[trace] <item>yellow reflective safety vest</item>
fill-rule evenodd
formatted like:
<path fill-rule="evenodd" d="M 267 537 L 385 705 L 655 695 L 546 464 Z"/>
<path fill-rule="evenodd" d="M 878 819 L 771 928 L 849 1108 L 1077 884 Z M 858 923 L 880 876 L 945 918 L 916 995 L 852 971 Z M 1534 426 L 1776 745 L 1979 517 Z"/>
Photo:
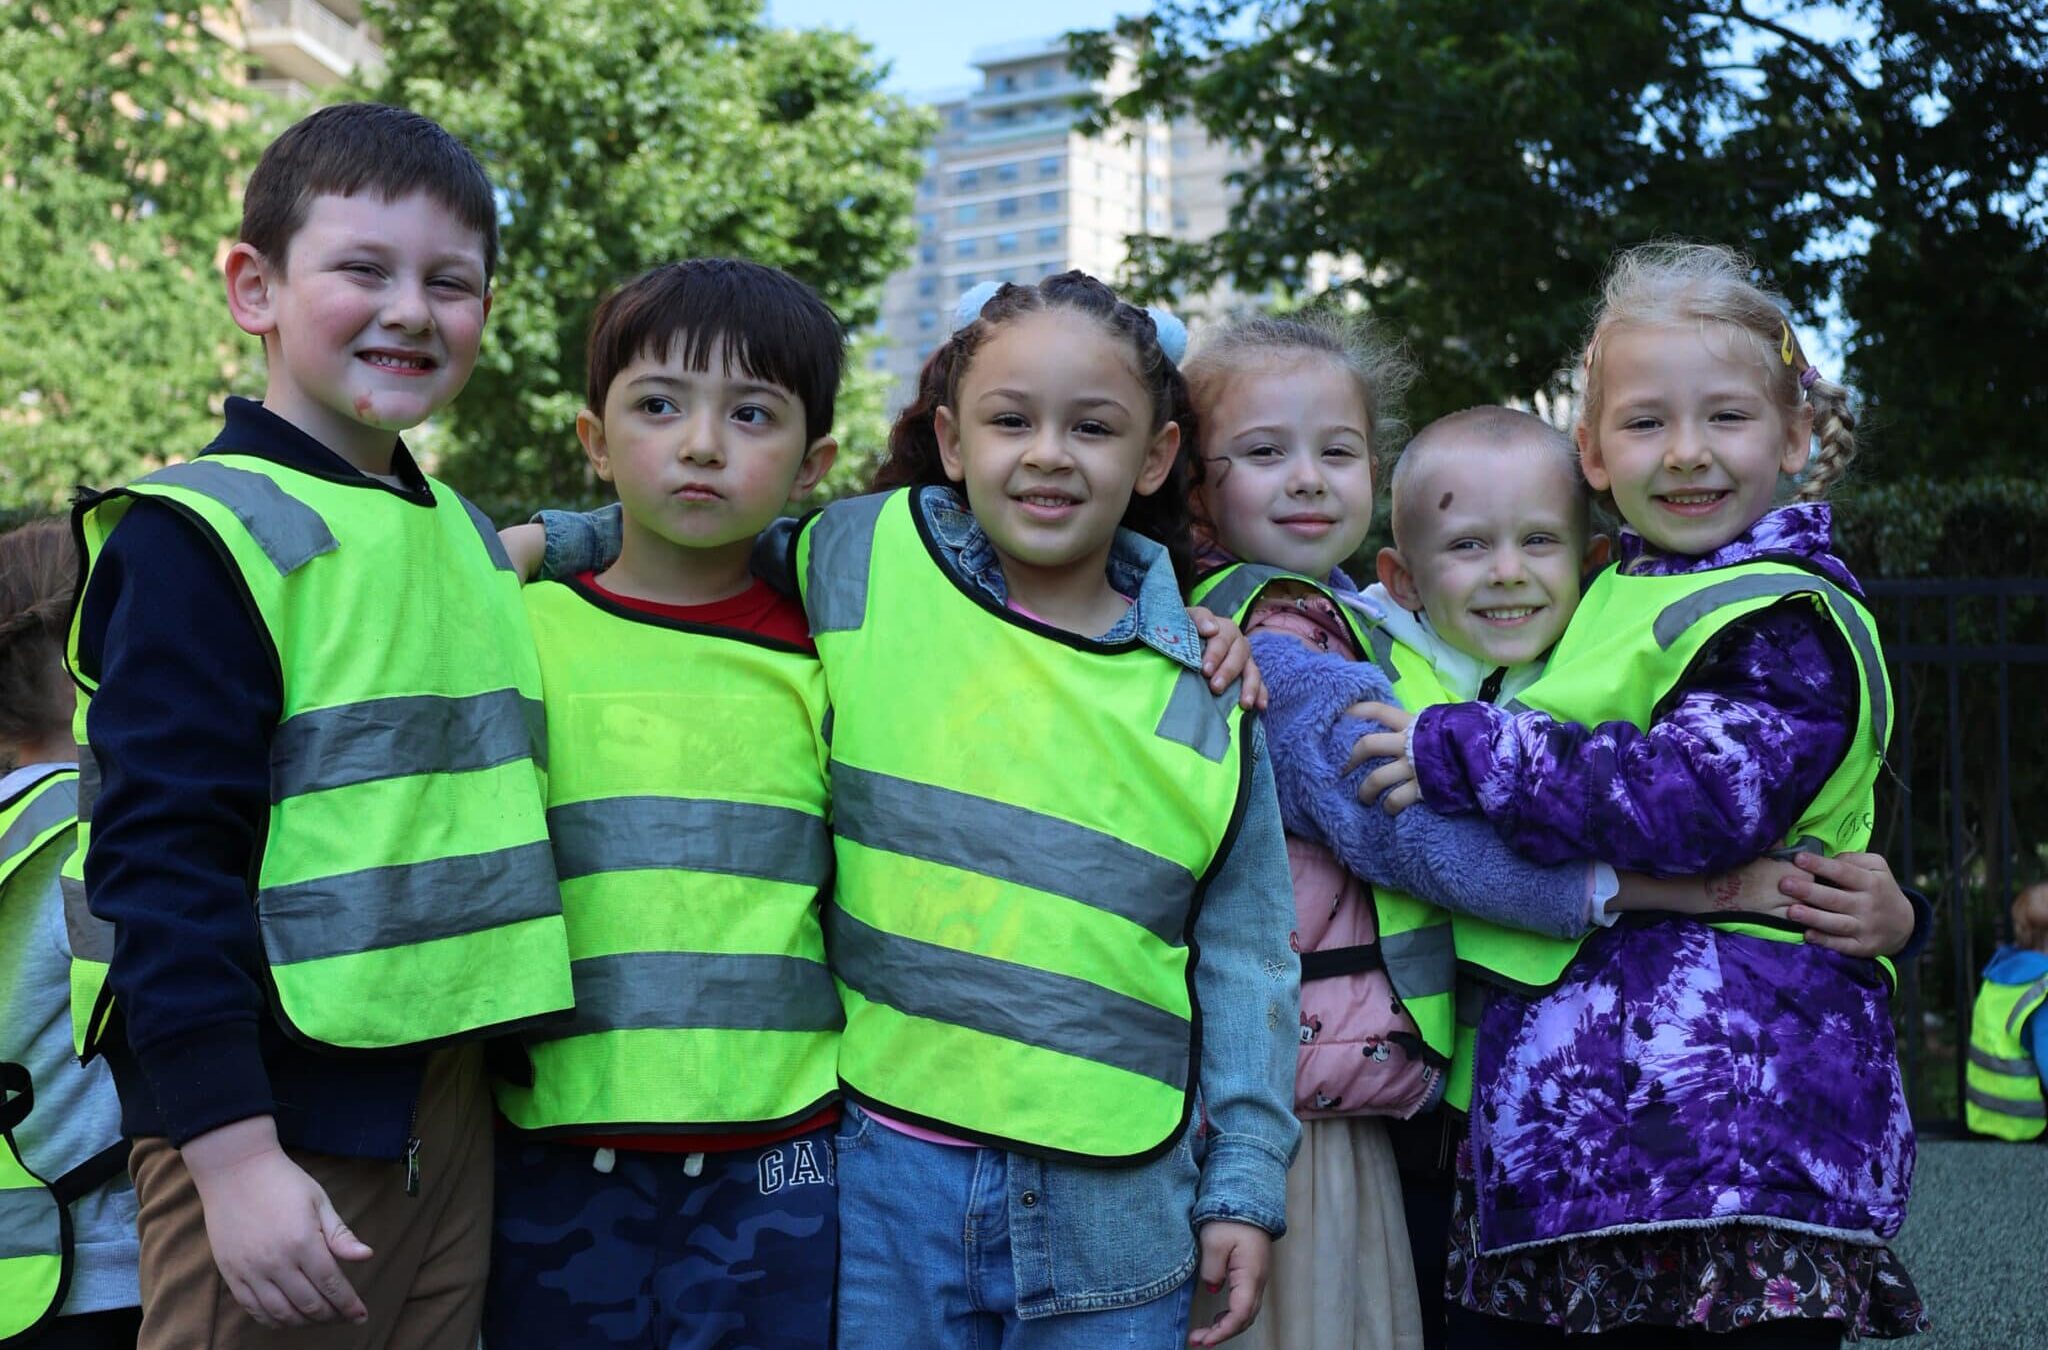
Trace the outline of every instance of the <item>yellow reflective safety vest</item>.
<path fill-rule="evenodd" d="M 532 1082 L 496 1084 L 499 1108 L 521 1130 L 563 1133 L 681 1133 L 768 1128 L 806 1120 L 835 1096 L 840 1001 L 825 961 L 819 902 L 832 870 L 823 734 L 827 711 L 823 671 L 810 651 L 751 633 L 693 625 L 622 606 L 581 584 L 546 582 L 524 592 L 541 662 L 550 748 L 548 819 L 568 929 L 576 997 L 574 1018 L 527 1034 Z"/>
<path fill-rule="evenodd" d="M 13 1136 L 34 1105 L 33 1087 L 28 1069 L 18 1064 L 0 1061 L 0 1347 L 31 1344 L 60 1310 L 69 1291 L 74 1253 L 70 1205 L 124 1173 L 130 1145 L 121 1139 L 70 1171 L 47 1183 L 26 1165 Z"/>
<path fill-rule="evenodd" d="M 1304 953 L 1302 977 L 1304 982 L 1381 967 L 1423 1039 L 1425 1061 L 1438 1066 L 1449 1065 L 1453 1048 L 1453 994 L 1455 970 L 1451 913 L 1409 894 L 1364 882 L 1375 912 L 1378 941 L 1368 945 Z M 1232 618 L 1243 629 L 1258 598 L 1276 582 L 1304 585 L 1330 600 L 1347 625 L 1359 653 L 1369 657 L 1388 644 L 1322 584 L 1306 576 L 1258 564 L 1233 563 L 1206 574 L 1192 587 L 1191 602 Z"/>
<path fill-rule="evenodd" d="M 12 1134 L 34 1104 L 28 1070 L 19 1064 L 0 1063 L 0 1345 L 11 1345 L 42 1328 L 53 1317 L 65 1298 L 70 1273 L 71 1239 L 69 1209 L 50 1186 L 28 1168 L 17 1150 Z"/>
<path fill-rule="evenodd" d="M 1473 954 L 1482 957 L 1496 943 L 1532 935 L 1466 913 L 1448 913 L 1452 938 L 1455 989 L 1452 1013 L 1452 1044 L 1442 1099 L 1444 1105 L 1461 1112 L 1469 1109 L 1473 1082 L 1473 1060 L 1479 1016 L 1484 1007 L 1485 989 L 1472 978 L 1485 973 Z M 1387 672 L 1396 701 L 1412 712 L 1453 700 L 1435 669 L 1419 651 L 1399 641 L 1381 624 L 1368 623 L 1364 625 L 1376 661 Z"/>
<path fill-rule="evenodd" d="M 1711 640 L 1734 622 L 1780 604 L 1807 604 L 1836 627 L 1853 655 L 1857 673 L 1857 723 L 1842 761 L 1784 838 L 1782 847 L 1830 854 L 1858 850 L 1868 843 L 1874 823 L 1874 793 L 1891 727 L 1890 689 L 1875 624 L 1860 601 L 1824 576 L 1792 562 L 1762 560 L 1670 576 L 1631 576 L 1610 565 L 1594 579 L 1543 673 L 1510 704 L 1587 726 L 1622 720 L 1647 729 Z M 1535 993 L 1556 984 L 1585 939 L 1558 939 L 1505 928 L 1472 937 L 1459 931 L 1459 963 L 1508 988 Z M 1804 929 L 1788 921 L 1755 915 L 1700 920 L 1724 931 L 1784 942 L 1802 942 Z M 1887 981 L 1895 985 L 1896 973 L 1888 958 L 1877 959 Z"/>
<path fill-rule="evenodd" d="M 1985 981 L 1975 1001 L 1965 1074 L 1965 1120 L 1972 1132 L 2014 1141 L 2032 1140 L 2048 1132 L 2048 1097 L 2044 1092 L 2036 1061 L 2027 1050 L 2022 1034 L 2028 1019 L 2048 1004 L 2048 976 L 2023 986 Z"/>
<path fill-rule="evenodd" d="M 1200 673 L 1135 640 L 1100 644 L 1014 614 L 951 571 L 906 490 L 837 502 L 809 520 L 797 539 L 797 573 L 834 704 L 831 759 L 836 886 L 825 929 L 846 1012 L 839 1071 L 848 1094 L 900 1119 L 1033 1155 L 1086 1163 L 1133 1164 L 1161 1155 L 1181 1137 L 1193 1103 L 1199 1035 L 1191 935 L 1203 892 L 1236 836 L 1252 765 L 1235 690 L 1214 696 Z"/>
<path fill-rule="evenodd" d="M 516 578 L 488 519 L 448 487 L 429 479 L 426 494 L 399 493 L 363 476 L 323 477 L 252 455 L 221 453 L 162 469 L 122 489 L 82 500 L 73 517 L 88 575 L 134 500 L 160 501 L 205 532 L 231 567 L 276 658 L 284 704 L 271 744 L 269 823 L 254 881 L 254 899 L 276 1015 L 300 1041 L 344 1049 L 416 1049 L 520 1028 L 568 1010 L 572 999 L 566 939 L 544 816 L 545 733 L 538 666 Z M 75 953 L 74 1028 L 86 1055 L 105 1026 L 105 965 L 112 955 L 111 930 L 85 911 L 82 865 L 90 817 L 65 880 Z M 79 668 L 75 617 L 69 653 L 75 679 L 90 697 L 98 674 Z M 85 778 L 94 782 L 82 700 L 77 724 Z"/>
<path fill-rule="evenodd" d="M 0 1347 L 23 1343 L 57 1314 L 66 1296 L 71 1272 L 72 1238 L 69 1204 L 111 1180 L 125 1165 L 128 1145 L 117 1137 L 89 1161 L 48 1183 L 29 1168 L 20 1153 L 13 1134 L 33 1108 L 33 1085 L 26 1066 L 0 1061 Z M 0 807 L 0 893 L 30 859 L 48 847 L 69 848 L 76 819 L 76 771 L 58 770 L 40 778 Z"/>

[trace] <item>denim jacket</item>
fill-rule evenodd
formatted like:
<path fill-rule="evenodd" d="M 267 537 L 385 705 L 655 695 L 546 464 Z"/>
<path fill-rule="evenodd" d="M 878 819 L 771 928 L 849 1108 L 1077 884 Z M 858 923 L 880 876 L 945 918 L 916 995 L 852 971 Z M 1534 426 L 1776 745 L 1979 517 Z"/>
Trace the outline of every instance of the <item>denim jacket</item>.
<path fill-rule="evenodd" d="M 1157 1160 L 1136 1167 L 1093 1168 L 1011 1153 L 1008 1166 L 1009 1221 L 1019 1314 L 1027 1318 L 1136 1305 L 1163 1296 L 1192 1276 L 1197 1262 L 1194 1229 L 1213 1220 L 1245 1221 L 1278 1237 L 1284 1230 L 1285 1177 L 1301 1132 L 1291 1108 L 1298 1030 L 1298 959 L 1287 942 L 1294 916 L 1291 877 L 1263 729 L 1250 726 L 1251 780 L 1243 821 L 1195 919 L 1196 991 L 1202 1023 L 1198 1110 L 1180 1142 Z M 1135 602 L 1101 642 L 1136 638 L 1168 658 L 1199 672 L 1203 642 L 1187 614 L 1170 561 L 1158 543 L 1120 529 L 1107 566 L 1111 585 Z M 961 499 L 948 489 L 925 488 L 914 501 L 959 574 L 1001 603 L 1008 591 L 993 547 Z M 584 515 L 546 512 L 545 576 L 567 575 L 608 564 L 619 548 L 617 508 Z M 756 553 L 756 568 L 769 583 L 794 594 L 794 576 L 787 573 L 796 521 L 771 525 Z M 886 1129 L 853 1111 L 846 1130 Z"/>

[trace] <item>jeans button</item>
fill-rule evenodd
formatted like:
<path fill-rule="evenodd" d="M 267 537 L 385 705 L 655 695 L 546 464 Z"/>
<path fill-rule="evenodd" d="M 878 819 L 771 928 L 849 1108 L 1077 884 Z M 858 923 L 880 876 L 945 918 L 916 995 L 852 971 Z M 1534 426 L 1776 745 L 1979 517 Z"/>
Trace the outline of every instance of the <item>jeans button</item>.
<path fill-rule="evenodd" d="M 1022 1205 L 1027 1208 L 1035 1207 L 1038 1202 L 1038 1194 L 1034 1191 L 1025 1191 L 1020 1198 Z"/>

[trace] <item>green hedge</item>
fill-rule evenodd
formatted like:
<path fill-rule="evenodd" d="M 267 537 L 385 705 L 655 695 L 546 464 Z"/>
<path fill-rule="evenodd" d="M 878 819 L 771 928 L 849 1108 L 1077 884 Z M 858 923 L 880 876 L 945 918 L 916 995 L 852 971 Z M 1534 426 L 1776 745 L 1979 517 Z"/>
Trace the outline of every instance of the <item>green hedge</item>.
<path fill-rule="evenodd" d="M 1885 482 L 1859 482 L 1853 478 L 1834 494 L 1837 549 L 1863 578 L 2048 576 L 2048 485 L 2032 479 L 1984 478 L 1957 481 L 1916 478 Z"/>

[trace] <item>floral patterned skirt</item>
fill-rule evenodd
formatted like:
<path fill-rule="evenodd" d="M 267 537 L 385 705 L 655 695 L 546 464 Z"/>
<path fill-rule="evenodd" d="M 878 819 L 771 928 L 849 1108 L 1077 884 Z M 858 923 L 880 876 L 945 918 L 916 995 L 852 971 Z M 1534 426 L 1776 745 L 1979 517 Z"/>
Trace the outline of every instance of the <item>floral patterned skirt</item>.
<path fill-rule="evenodd" d="M 1840 1322 L 1847 1337 L 1898 1338 L 1930 1329 L 1924 1304 L 1902 1263 L 1889 1248 L 1751 1224 L 1609 1235 L 1530 1247 L 1495 1256 L 1477 1250 L 1477 1200 L 1463 1148 L 1452 1222 L 1446 1297 L 1478 1313 L 1581 1333 L 1611 1331 L 1633 1325 L 1669 1326 L 1723 1333 L 1779 1319 L 1826 1319 Z"/>

